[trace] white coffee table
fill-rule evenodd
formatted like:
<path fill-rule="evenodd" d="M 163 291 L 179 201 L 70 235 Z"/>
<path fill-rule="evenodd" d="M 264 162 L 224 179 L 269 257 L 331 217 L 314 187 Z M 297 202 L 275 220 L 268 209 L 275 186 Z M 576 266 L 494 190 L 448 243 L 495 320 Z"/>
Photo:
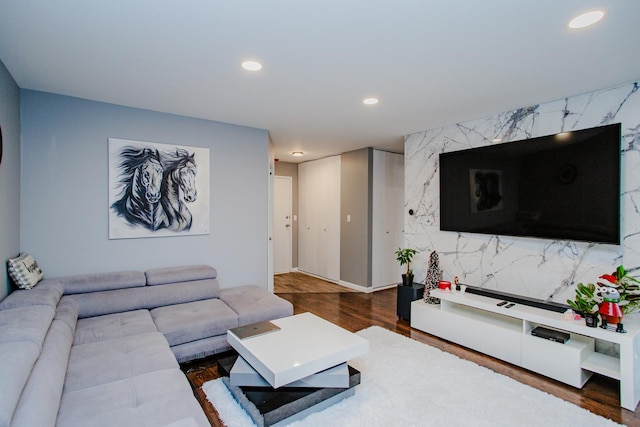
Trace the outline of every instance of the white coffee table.
<path fill-rule="evenodd" d="M 241 339 L 231 331 L 226 334 L 229 344 L 274 388 L 281 387 L 324 370 L 330 368 L 367 353 L 369 345 L 367 340 L 311 313 L 300 314 L 271 321 L 281 329 L 262 335 Z"/>

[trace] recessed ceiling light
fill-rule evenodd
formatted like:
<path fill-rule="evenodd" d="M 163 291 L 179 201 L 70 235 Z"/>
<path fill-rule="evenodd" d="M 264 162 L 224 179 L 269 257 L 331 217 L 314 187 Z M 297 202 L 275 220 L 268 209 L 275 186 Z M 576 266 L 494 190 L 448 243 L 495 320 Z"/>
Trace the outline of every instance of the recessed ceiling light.
<path fill-rule="evenodd" d="M 502 138 L 498 137 L 497 137 L 493 139 L 492 142 L 497 143 L 502 142 Z"/>
<path fill-rule="evenodd" d="M 292 152 L 292 156 L 295 157 L 301 157 L 305 154 L 303 152 L 299 151 L 294 151 L 296 152 Z"/>
<path fill-rule="evenodd" d="M 366 98 L 361 102 L 366 105 L 373 105 L 378 104 L 379 100 L 377 98 L 369 97 L 371 98 Z"/>
<path fill-rule="evenodd" d="M 605 13 L 603 10 L 594 10 L 587 12 L 583 13 L 574 18 L 569 22 L 568 27 L 572 29 L 578 29 L 586 27 L 594 24 L 601 20 L 604 17 Z"/>
<path fill-rule="evenodd" d="M 242 63 L 242 67 L 246 70 L 251 71 L 258 71 L 262 69 L 262 65 L 258 62 L 254 61 L 245 61 Z"/>

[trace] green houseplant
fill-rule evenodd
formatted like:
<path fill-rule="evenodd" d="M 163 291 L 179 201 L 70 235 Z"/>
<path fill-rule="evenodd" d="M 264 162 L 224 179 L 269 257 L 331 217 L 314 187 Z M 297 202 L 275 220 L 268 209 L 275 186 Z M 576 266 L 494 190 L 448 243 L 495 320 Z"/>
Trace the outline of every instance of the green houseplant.
<path fill-rule="evenodd" d="M 578 283 L 575 290 L 576 295 L 574 300 L 567 300 L 567 302 L 575 312 L 579 313 L 585 320 L 585 324 L 590 327 L 596 327 L 598 323 L 598 308 L 599 300 L 596 291 L 596 287 L 592 282 L 586 285 L 582 283 Z"/>
<path fill-rule="evenodd" d="M 596 288 L 594 284 L 590 283 L 586 285 L 582 283 L 577 283 L 575 291 L 576 295 L 574 300 L 567 300 L 567 302 L 572 309 L 583 316 L 587 313 L 593 313 L 597 312 L 598 302 L 596 295 Z"/>
<path fill-rule="evenodd" d="M 418 253 L 415 249 L 405 248 L 399 248 L 395 253 L 397 261 L 399 261 L 401 266 L 406 265 L 406 273 L 402 274 L 403 285 L 408 286 L 412 286 L 413 282 L 413 274 L 410 264 L 414 255 Z"/>

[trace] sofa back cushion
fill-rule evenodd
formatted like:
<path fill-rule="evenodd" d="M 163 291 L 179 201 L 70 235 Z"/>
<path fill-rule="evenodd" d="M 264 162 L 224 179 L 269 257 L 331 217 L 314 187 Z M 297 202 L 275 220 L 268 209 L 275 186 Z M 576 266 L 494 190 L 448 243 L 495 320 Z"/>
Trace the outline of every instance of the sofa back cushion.
<path fill-rule="evenodd" d="M 0 302 L 0 310 L 4 310 L 8 309 L 41 305 L 48 306 L 55 310 L 61 298 L 63 292 L 63 288 L 60 284 L 52 283 L 48 286 L 39 286 L 31 290 L 16 290 L 13 292 Z"/>
<path fill-rule="evenodd" d="M 146 283 L 150 286 L 201 280 L 217 278 L 217 272 L 215 268 L 207 265 L 193 265 L 191 266 L 186 266 L 165 268 L 153 269 L 145 272 L 146 279 Z"/>
<path fill-rule="evenodd" d="M 34 306 L 19 307 L 0 310 L 0 359 L 0 377 L 2 381 L 2 399 L 0 399 L 0 427 L 10 426 L 12 418 L 24 389 L 30 376 L 35 363 L 40 354 L 45 337 L 53 320 L 55 313 L 54 308 L 46 305 L 36 305 Z"/>
<path fill-rule="evenodd" d="M 23 391 L 11 422 L 11 427 L 29 427 L 33 426 L 46 427 L 55 427 L 57 415 L 59 408 L 67 370 L 70 352 L 72 346 L 74 329 L 72 312 L 73 304 L 63 302 L 59 304 L 65 308 L 57 314 L 53 321 L 44 341 L 40 355 L 34 366 L 28 381 Z"/>
<path fill-rule="evenodd" d="M 79 318 L 91 317 L 142 309 L 151 309 L 167 305 L 178 304 L 218 297 L 219 293 L 219 285 L 216 279 L 206 279 L 193 281 L 115 290 L 99 292 L 69 295 L 64 299 L 71 299 L 77 302 L 79 307 Z"/>
<path fill-rule="evenodd" d="M 145 286 L 146 279 L 144 273 L 139 271 L 123 271 L 121 272 L 113 272 L 93 274 L 79 275 L 61 278 L 56 279 L 64 285 L 64 293 L 67 295 L 94 292 L 140 287 Z"/>

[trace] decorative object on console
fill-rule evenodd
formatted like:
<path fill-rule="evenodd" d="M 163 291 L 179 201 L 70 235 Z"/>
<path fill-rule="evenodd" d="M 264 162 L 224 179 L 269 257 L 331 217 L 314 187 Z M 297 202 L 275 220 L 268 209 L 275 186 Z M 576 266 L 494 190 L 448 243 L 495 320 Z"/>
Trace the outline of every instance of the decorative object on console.
<path fill-rule="evenodd" d="M 451 282 L 443 280 L 440 280 L 438 283 L 438 288 L 443 290 L 447 290 L 451 291 Z"/>
<path fill-rule="evenodd" d="M 620 301 L 620 293 L 613 287 L 604 286 L 600 288 L 600 294 L 602 295 L 603 301 L 600 306 L 599 312 L 601 316 L 602 320 L 601 328 L 606 329 L 613 328 L 616 332 L 625 333 L 622 322 L 623 314 L 618 302 Z"/>
<path fill-rule="evenodd" d="M 397 259 L 400 263 L 401 266 L 406 264 L 406 273 L 402 274 L 403 284 L 405 286 L 411 286 L 413 283 L 413 275 L 411 267 L 410 269 L 410 264 L 414 255 L 418 253 L 418 251 L 414 249 L 406 248 L 399 248 L 395 253 Z"/>
<path fill-rule="evenodd" d="M 607 274 L 600 276 L 600 279 L 606 280 L 610 284 L 604 283 L 605 286 L 612 286 L 616 288 L 620 295 L 620 300 L 619 304 L 624 315 L 632 313 L 640 308 L 640 281 L 634 277 L 630 276 L 628 271 L 624 267 L 623 265 L 619 265 L 616 270 L 616 271 L 611 274 Z M 598 283 L 602 285 L 603 283 Z"/>
<path fill-rule="evenodd" d="M 430 296 L 430 291 L 437 288 L 442 275 L 442 272 L 439 265 L 439 257 L 436 251 L 432 251 L 430 255 L 429 260 L 428 268 L 425 281 L 425 289 L 423 299 L 426 303 L 433 304 L 439 304 L 441 299 L 435 298 Z"/>
<path fill-rule="evenodd" d="M 30 255 L 22 252 L 18 257 L 7 260 L 7 266 L 9 275 L 16 285 L 21 289 L 32 289 L 44 277 L 43 272 L 34 258 Z"/>

